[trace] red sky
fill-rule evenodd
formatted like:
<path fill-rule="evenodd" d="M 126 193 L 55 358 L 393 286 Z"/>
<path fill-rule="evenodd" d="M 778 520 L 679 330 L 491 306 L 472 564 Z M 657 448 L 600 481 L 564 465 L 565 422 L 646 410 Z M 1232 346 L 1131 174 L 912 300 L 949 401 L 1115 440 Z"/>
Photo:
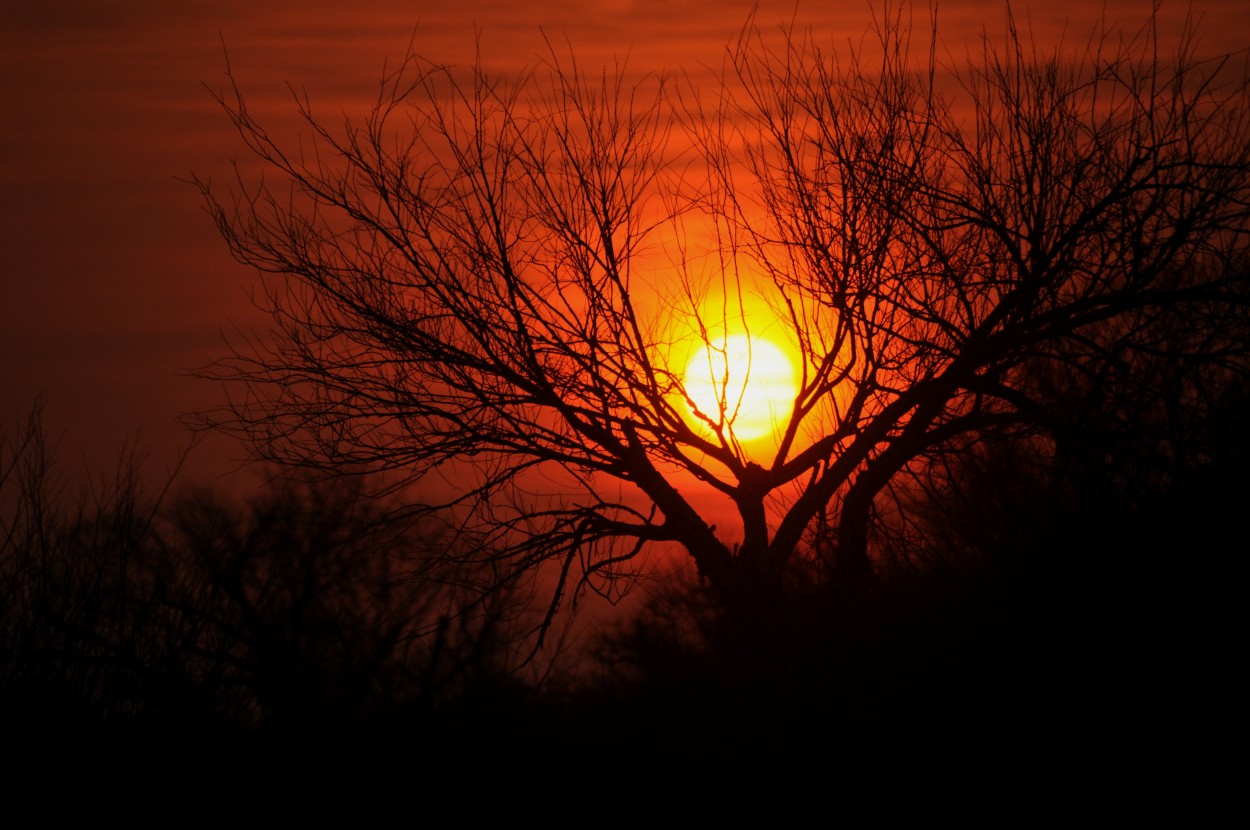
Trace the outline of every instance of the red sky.
<path fill-rule="evenodd" d="M 438 62 L 471 63 L 477 27 L 484 63 L 501 69 L 525 64 L 543 49 L 542 32 L 568 39 L 584 64 L 627 54 L 637 69 L 691 69 L 717 63 L 751 8 L 750 0 L 531 0 L 525 4 L 500 0 L 359 0 L 351 6 L 296 0 L 256 3 L 239 0 L 113 0 L 49 0 L 41 3 L 9 4 L 0 14 L 0 234 L 0 421 L 6 430 L 42 395 L 49 428 L 60 438 L 64 462 L 99 469 L 110 464 L 128 440 L 150 453 L 157 474 L 189 439 L 177 416 L 221 401 L 219 388 L 180 373 L 222 354 L 218 333 L 228 327 L 263 324 L 246 298 L 254 276 L 231 260 L 186 178 L 193 174 L 223 177 L 244 152 L 205 88 L 222 81 L 224 40 L 237 76 L 259 116 L 291 114 L 284 82 L 305 88 L 325 113 L 370 94 L 385 57 L 401 57 L 414 30 L 416 50 Z M 1234 51 L 1250 47 L 1250 31 L 1243 0 L 1199 1 L 1203 51 Z M 1053 0 L 1015 3 L 1044 39 L 1068 26 L 1080 38 L 1103 4 Z M 939 17 L 944 37 L 957 42 L 981 30 L 1002 31 L 1000 0 L 943 0 Z M 869 4 L 856 0 L 799 3 L 797 19 L 835 37 L 862 34 Z M 191 458 L 190 474 L 211 476 L 229 469 L 233 446 L 220 439 L 203 445 Z M 1136 29 L 1153 4 L 1118 0 L 1106 4 L 1108 16 Z M 770 28 L 794 14 L 794 0 L 760 0 L 757 22 Z M 1186 12 L 1183 2 L 1164 4 L 1164 26 L 1174 28 Z"/>

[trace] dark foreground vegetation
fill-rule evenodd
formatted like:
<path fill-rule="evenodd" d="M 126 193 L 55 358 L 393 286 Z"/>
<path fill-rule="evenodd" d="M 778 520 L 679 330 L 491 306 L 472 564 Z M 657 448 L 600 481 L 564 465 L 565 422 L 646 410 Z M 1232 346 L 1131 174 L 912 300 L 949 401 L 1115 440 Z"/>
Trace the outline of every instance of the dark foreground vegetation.
<path fill-rule="evenodd" d="M 1093 796 L 1114 809 L 1224 785 L 1243 648 L 1234 570 L 1241 557 L 1250 356 L 1250 76 L 1242 55 L 1203 60 L 1190 34 L 1165 58 L 1155 19 L 1134 36 L 1099 31 L 1071 57 L 1047 56 L 1015 27 L 967 65 L 940 70 L 936 30 L 917 74 L 901 4 L 844 60 L 793 31 L 774 45 L 749 27 L 729 51 L 726 75 L 708 98 L 581 72 L 555 57 L 515 83 L 429 64 L 413 53 L 383 83 L 369 117 L 338 135 L 301 106 L 310 142 L 288 152 L 252 116 L 232 75 L 218 99 L 267 175 L 229 190 L 196 179 L 231 253 L 263 274 L 272 338 L 244 339 L 204 373 L 239 391 L 199 423 L 240 435 L 252 456 L 284 469 L 250 502 L 170 487 L 157 493 L 129 467 L 83 495 L 59 473 L 35 415 L 0 440 L 0 724 L 16 757 L 185 792 L 193 805 L 251 790 L 311 807 L 334 793 L 402 798 L 408 816 L 443 809 L 592 807 L 595 819 L 659 797 L 690 807 L 816 803 L 840 816 L 856 801 L 881 811 L 926 783 L 969 803 L 1027 790 L 1007 804 L 1025 812 Z M 668 324 L 692 325 L 690 346 L 724 350 L 729 331 L 772 332 L 737 299 L 761 287 L 805 370 L 773 458 L 758 458 L 733 436 L 738 409 L 724 372 L 712 413 L 695 409 Z M 741 531 L 716 531 L 687 481 L 696 481 L 736 506 Z M 648 580 L 650 555 L 667 544 L 702 581 Z M 587 621 L 594 597 L 617 599 L 631 586 L 642 603 Z M 638 302 L 642 286 L 663 294 L 660 311 Z M 580 620 L 577 641 L 560 637 L 567 620 Z M 275 782 L 302 783 L 299 799 Z"/>
<path fill-rule="evenodd" d="M 1163 446 L 1140 419 L 1114 437 L 1110 425 L 1067 475 L 1037 464 L 1019 444 L 968 454 L 940 501 L 917 502 L 912 520 L 926 535 L 880 539 L 881 578 L 850 602 L 831 602 L 818 573 L 789 592 L 785 607 L 724 618 L 696 586 L 672 586 L 594 641 L 587 654 L 539 675 L 515 671 L 523 618 L 498 596 L 492 608 L 439 576 L 436 538 L 396 520 L 344 478 L 318 486 L 287 477 L 243 505 L 207 494 L 157 493 L 127 473 L 81 496 L 60 476 L 36 419 L 5 432 L 0 470 L 4 511 L 0 553 L 0 724 L 12 757 L 44 760 L 60 776 L 76 771 L 92 780 L 153 779 L 187 790 L 214 788 L 223 797 L 290 778 L 342 788 L 399 785 L 440 794 L 552 792 L 569 799 L 598 798 L 604 787 L 635 800 L 673 792 L 695 805 L 732 798 L 853 796 L 862 786 L 916 781 L 1106 792 L 1105 775 L 1174 786 L 1173 775 L 1205 768 L 1207 744 L 1231 728 L 1242 612 L 1231 594 L 1245 499 L 1245 399 L 1235 388 L 1202 422 L 1203 452 L 1188 462 L 1146 448 Z"/>

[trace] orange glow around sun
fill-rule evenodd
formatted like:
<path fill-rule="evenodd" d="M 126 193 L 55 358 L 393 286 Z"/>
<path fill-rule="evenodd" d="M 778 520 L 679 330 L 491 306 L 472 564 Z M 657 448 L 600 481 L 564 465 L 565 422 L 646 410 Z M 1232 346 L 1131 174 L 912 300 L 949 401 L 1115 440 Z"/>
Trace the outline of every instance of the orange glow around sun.
<path fill-rule="evenodd" d="M 686 366 L 683 377 L 688 407 L 695 423 L 704 428 L 723 423 L 738 442 L 746 443 L 777 436 L 784 430 L 792 410 L 797 388 L 794 365 L 783 349 L 772 341 L 756 336 L 741 334 L 710 343 L 697 350 Z"/>

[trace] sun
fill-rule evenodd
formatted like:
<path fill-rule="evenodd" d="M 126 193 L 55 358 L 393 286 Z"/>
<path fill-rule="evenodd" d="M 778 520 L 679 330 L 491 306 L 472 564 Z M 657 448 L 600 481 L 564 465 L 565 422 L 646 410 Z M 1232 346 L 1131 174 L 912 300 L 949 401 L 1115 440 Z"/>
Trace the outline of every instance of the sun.
<path fill-rule="evenodd" d="M 769 340 L 757 336 L 735 335 L 699 348 L 687 365 L 683 377 L 688 407 L 697 423 L 705 427 L 709 424 L 725 424 L 738 442 L 749 442 L 777 435 L 783 430 L 790 415 L 797 392 L 794 366 L 781 347 Z"/>

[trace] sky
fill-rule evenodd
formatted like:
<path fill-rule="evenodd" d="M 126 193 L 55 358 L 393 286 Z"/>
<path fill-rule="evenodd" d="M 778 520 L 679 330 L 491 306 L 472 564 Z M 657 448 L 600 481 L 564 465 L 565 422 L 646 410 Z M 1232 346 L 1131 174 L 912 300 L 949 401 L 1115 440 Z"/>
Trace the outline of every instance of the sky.
<path fill-rule="evenodd" d="M 477 50 L 487 66 L 506 70 L 532 63 L 544 48 L 544 37 L 567 42 L 584 65 L 628 57 L 631 68 L 695 72 L 717 64 L 753 8 L 748 0 L 711 3 L 701 0 L 531 0 L 525 4 L 498 0 L 360 0 L 350 6 L 306 0 L 186 0 L 48 0 L 40 3 L 7 3 L 0 13 L 0 285 L 0 422 L 7 431 L 41 399 L 47 429 L 59 443 L 62 463 L 88 471 L 107 470 L 128 445 L 148 454 L 148 472 L 163 475 L 192 439 L 181 417 L 222 403 L 223 389 L 190 373 L 226 353 L 221 332 L 265 326 L 250 299 L 256 276 L 230 258 L 189 178 L 224 178 L 246 153 L 210 92 L 223 84 L 226 58 L 260 120 L 278 123 L 295 111 L 286 84 L 307 91 L 319 111 L 334 114 L 368 99 L 385 62 L 401 57 L 409 46 L 435 62 L 471 63 Z M 792 17 L 835 39 L 858 36 L 868 21 L 866 1 L 804 2 L 760 0 L 755 20 L 763 27 L 776 27 Z M 1250 48 L 1250 27 L 1241 0 L 1213 0 L 1195 4 L 1204 51 L 1227 52 Z M 1043 40 L 1086 30 L 1104 4 L 1054 0 L 1014 4 Z M 943 1 L 938 12 L 942 36 L 955 42 L 1002 29 L 1003 7 L 999 0 Z M 208 436 L 188 455 L 184 476 L 219 481 L 236 467 L 242 451 L 222 436 Z M 1107 18 L 1135 27 L 1148 15 L 1152 2 L 1107 1 Z M 1174 30 L 1187 12 L 1184 3 L 1164 3 L 1163 27 Z"/>

